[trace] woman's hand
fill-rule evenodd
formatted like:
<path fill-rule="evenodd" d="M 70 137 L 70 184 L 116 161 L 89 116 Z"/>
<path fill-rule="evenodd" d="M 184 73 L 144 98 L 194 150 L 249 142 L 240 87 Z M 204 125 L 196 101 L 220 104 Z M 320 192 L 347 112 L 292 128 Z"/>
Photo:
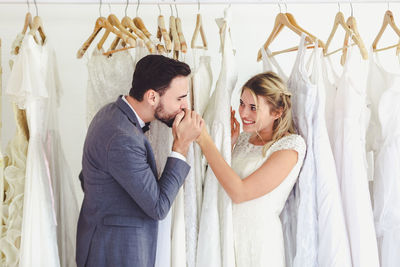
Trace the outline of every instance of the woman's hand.
<path fill-rule="evenodd" d="M 240 131 L 240 123 L 236 120 L 235 115 L 235 110 L 232 110 L 232 106 L 231 109 L 231 139 L 232 147 L 236 144 Z"/>

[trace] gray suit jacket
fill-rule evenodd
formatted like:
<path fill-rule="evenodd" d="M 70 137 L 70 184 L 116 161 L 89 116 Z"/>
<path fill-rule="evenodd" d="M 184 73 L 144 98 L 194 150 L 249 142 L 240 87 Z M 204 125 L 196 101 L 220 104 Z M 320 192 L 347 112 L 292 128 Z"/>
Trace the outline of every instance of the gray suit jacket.
<path fill-rule="evenodd" d="M 89 127 L 84 146 L 82 165 L 82 171 L 79 176 L 84 192 L 84 198 L 78 222 L 77 237 L 76 259 L 78 267 L 88 266 L 99 267 L 122 267 L 126 266 L 139 267 L 154 267 L 155 259 L 158 225 L 158 220 L 165 218 L 190 168 L 188 164 L 180 159 L 169 157 L 161 177 L 158 181 L 154 156 L 150 145 L 142 130 L 134 113 L 126 103 L 119 97 L 115 103 L 108 104 L 97 113 Z"/>

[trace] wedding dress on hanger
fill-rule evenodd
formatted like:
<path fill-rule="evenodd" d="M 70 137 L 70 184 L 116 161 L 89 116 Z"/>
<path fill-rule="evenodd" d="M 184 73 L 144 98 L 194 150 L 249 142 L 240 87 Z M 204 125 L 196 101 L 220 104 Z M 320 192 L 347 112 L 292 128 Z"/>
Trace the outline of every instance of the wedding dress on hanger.
<path fill-rule="evenodd" d="M 7 93 L 20 109 L 26 109 L 29 132 L 29 139 L 26 170 L 21 238 L 21 253 L 19 266 L 74 266 L 75 244 L 75 238 L 78 214 L 78 205 L 71 173 L 62 150 L 58 126 L 57 109 L 61 95 L 61 91 L 55 54 L 47 40 L 41 45 L 35 42 L 32 35 L 25 35 L 9 79 L 7 89 Z"/>
<path fill-rule="evenodd" d="M 400 265 L 400 257 L 398 251 L 400 251 L 400 175 L 400 164 L 400 126 L 398 101 L 400 101 L 400 69 L 387 71 L 380 62 L 378 54 L 371 51 L 367 90 L 371 105 L 371 119 L 367 133 L 369 148 L 373 150 L 375 157 L 373 190 L 374 202 L 374 219 L 380 258 L 381 267 L 397 266 Z"/>
<path fill-rule="evenodd" d="M 235 266 L 235 261 L 233 237 L 232 204 L 231 200 L 219 183 L 210 167 L 206 172 L 204 183 L 203 198 L 200 217 L 197 256 L 197 267 L 219 266 L 228 267 Z M 210 135 L 219 150 L 222 154 L 226 162 L 230 165 L 231 161 L 231 142 L 230 119 L 231 95 L 235 87 L 237 80 L 237 72 L 235 58 L 235 54 L 230 33 L 230 25 L 232 17 L 231 11 L 229 8 L 225 10 L 223 18 L 216 19 L 217 24 L 220 29 L 221 48 L 222 58 L 221 69 L 215 89 L 209 101 L 204 113 L 204 119 L 209 130 Z"/>

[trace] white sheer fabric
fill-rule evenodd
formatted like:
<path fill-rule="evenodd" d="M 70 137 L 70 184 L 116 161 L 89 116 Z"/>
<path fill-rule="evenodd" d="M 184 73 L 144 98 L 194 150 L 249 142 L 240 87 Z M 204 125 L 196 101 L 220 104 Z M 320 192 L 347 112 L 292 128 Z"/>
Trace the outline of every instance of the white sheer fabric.
<path fill-rule="evenodd" d="M 202 207 L 200 221 L 197 254 L 197 267 L 219 266 L 230 267 L 235 265 L 233 237 L 232 208 L 232 203 L 229 197 L 219 183 L 211 169 L 212 168 L 208 168 L 205 176 Z M 216 87 L 211 97 L 204 113 L 204 119 L 214 142 L 228 164 L 231 164 L 231 150 L 230 117 L 231 95 L 237 80 L 237 73 L 233 47 L 230 35 L 230 29 L 231 13 L 229 8 L 225 10 L 224 18 L 217 19 L 216 21 L 220 29 L 222 59 L 221 70 Z"/>
<path fill-rule="evenodd" d="M 335 163 L 328 135 L 325 119 L 325 103 L 326 101 L 324 84 L 321 73 L 321 65 L 322 49 L 316 44 L 309 62 L 313 64 L 310 80 L 315 86 L 316 94 L 315 106 L 313 114 L 313 146 L 315 157 L 316 181 L 317 188 L 318 226 L 318 262 L 319 266 L 335 266 L 337 267 L 352 266 L 348 237 L 345 222 L 344 215 Z"/>
<path fill-rule="evenodd" d="M 341 75 L 336 75 L 340 79 L 333 82 L 337 89 L 334 99 L 328 101 L 334 101 L 334 112 L 331 136 L 332 148 L 334 155 L 341 193 L 346 225 L 349 237 L 352 262 L 353 266 L 369 266 L 374 267 L 379 266 L 378 252 L 370 196 L 368 185 L 367 174 L 366 151 L 365 147 L 366 129 L 369 113 L 366 103 L 365 79 L 362 66 L 359 59 L 351 53 L 352 48 L 349 48 L 347 58 Z"/>
<path fill-rule="evenodd" d="M 248 176 L 259 168 L 275 152 L 281 150 L 295 150 L 298 154 L 298 159 L 296 164 L 282 183 L 271 192 L 259 198 L 239 204 L 233 204 L 234 239 L 235 247 L 236 267 L 280 266 L 285 266 L 285 256 L 283 235 L 281 222 L 279 216 L 292 189 L 296 181 L 304 159 L 306 146 L 302 137 L 298 135 L 288 135 L 275 142 L 268 150 L 265 157 L 262 154 L 263 146 L 255 146 L 249 143 L 250 134 L 246 133 L 242 133 L 233 152 L 232 159 L 232 167 L 235 171 L 242 179 Z"/>
<path fill-rule="evenodd" d="M 369 98 L 371 103 L 371 119 L 368 131 L 370 143 L 370 148 L 373 149 L 375 155 L 374 182 L 373 192 L 374 198 L 374 218 L 379 251 L 380 253 L 380 263 L 382 267 L 396 266 L 400 266 L 400 232 L 400 164 L 400 122 L 398 114 L 400 112 L 398 103 L 400 100 L 400 73 L 399 68 L 390 72 L 383 68 L 376 53 L 370 53 L 370 64 L 367 89 Z"/>
<path fill-rule="evenodd" d="M 54 52 L 49 46 L 47 42 L 42 45 L 36 44 L 31 35 L 27 35 L 24 39 L 12 71 L 8 84 L 7 93 L 18 106 L 26 109 L 30 137 L 28 148 L 23 215 L 21 237 L 21 253 L 19 266 L 61 266 L 75 266 L 74 256 L 75 252 L 75 237 L 78 213 L 78 206 L 70 171 L 60 144 L 58 129 L 57 108 L 60 96 L 60 85 L 56 60 Z"/>
<path fill-rule="evenodd" d="M 307 76 L 304 59 L 306 50 L 305 45 L 305 36 L 302 35 L 296 60 L 289 78 L 288 79 L 273 57 L 264 56 L 264 71 L 272 70 L 272 64 L 276 68 L 276 72 L 287 82 L 288 88 L 291 93 L 293 119 L 299 133 L 304 139 L 306 143 L 307 151 L 299 177 L 294 189 L 288 199 L 285 207 L 281 215 L 285 240 L 286 266 L 318 266 L 318 228 L 315 167 L 315 162 L 313 146 L 313 127 L 312 118 L 315 105 L 317 91 Z"/>

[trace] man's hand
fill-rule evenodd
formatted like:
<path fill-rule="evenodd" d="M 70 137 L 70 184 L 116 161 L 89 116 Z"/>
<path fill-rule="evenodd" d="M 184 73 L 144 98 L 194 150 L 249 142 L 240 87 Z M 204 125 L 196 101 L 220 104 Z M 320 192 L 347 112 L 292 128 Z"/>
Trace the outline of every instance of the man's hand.
<path fill-rule="evenodd" d="M 197 139 L 201 132 L 204 125 L 204 121 L 201 116 L 194 111 L 187 109 L 176 115 L 172 128 L 173 138 L 174 136 L 174 141 L 172 150 L 186 156 L 189 146 L 193 141 Z"/>

